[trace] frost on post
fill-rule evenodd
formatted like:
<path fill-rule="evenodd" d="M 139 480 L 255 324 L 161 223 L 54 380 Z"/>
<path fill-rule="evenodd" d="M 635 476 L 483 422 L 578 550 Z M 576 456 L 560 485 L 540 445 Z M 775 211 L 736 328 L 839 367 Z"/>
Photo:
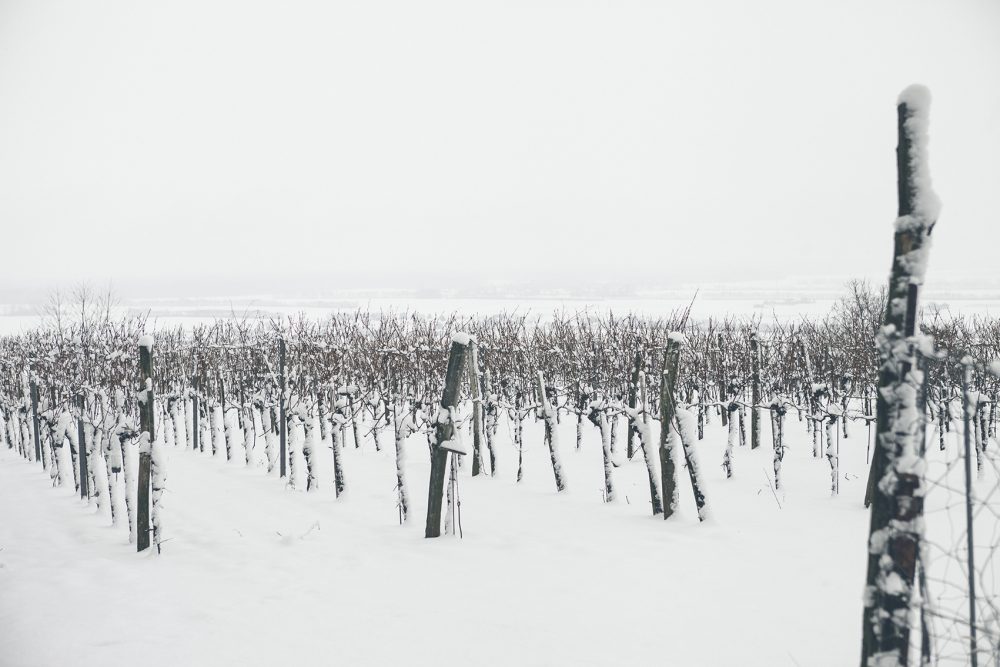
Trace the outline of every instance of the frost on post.
<path fill-rule="evenodd" d="M 660 487 L 659 472 L 657 468 L 657 459 L 654 453 L 654 443 L 651 426 L 647 409 L 646 380 L 643 372 L 639 371 L 635 376 L 636 380 L 635 384 L 638 389 L 637 395 L 633 401 L 636 405 L 632 407 L 625 406 L 624 410 L 630 421 L 630 427 L 638 436 L 641 450 L 642 450 L 649 480 L 652 512 L 654 516 L 663 512 L 663 507 Z"/>
<path fill-rule="evenodd" d="M 441 513 L 446 469 L 449 452 L 440 445 L 452 439 L 455 425 L 451 419 L 436 419 L 433 443 L 431 447 L 431 467 L 429 483 L 425 537 L 430 538 L 439 537 L 441 532 Z M 450 415 L 452 410 L 459 402 L 460 384 L 464 369 L 467 347 L 471 337 L 465 334 L 454 334 L 452 341 L 442 398 L 440 404 L 441 412 Z"/>
<path fill-rule="evenodd" d="M 407 410 L 406 405 L 401 401 L 394 401 L 393 406 L 395 439 L 395 443 L 398 504 L 400 523 L 404 523 L 407 519 L 409 508 L 409 498 L 405 476 L 405 443 L 409 436 L 419 430 L 416 420 L 416 408 L 411 412 Z"/>
<path fill-rule="evenodd" d="M 551 462 L 554 474 L 557 491 L 561 492 L 567 488 L 560 457 L 556 411 L 546 394 L 544 376 L 542 371 L 537 371 L 537 381 L 541 413 L 545 424 L 546 438 L 549 448 Z M 614 489 L 610 489 L 612 498 Z M 610 485 L 610 481 L 606 482 Z"/>
<path fill-rule="evenodd" d="M 723 466 L 727 479 L 733 477 L 733 468 L 732 464 L 734 448 L 739 444 L 739 435 L 738 424 L 740 407 L 737 398 L 738 392 L 732 390 L 732 399 L 728 405 L 724 408 L 728 413 L 728 430 L 727 445 L 724 453 Z"/>
<path fill-rule="evenodd" d="M 906 667 L 910 645 L 910 613 L 923 529 L 925 401 L 925 381 L 921 351 L 932 349 L 929 339 L 916 333 L 917 295 L 924 278 L 929 237 L 938 215 L 939 203 L 931 188 L 927 157 L 927 129 L 930 94 L 921 86 L 910 86 L 898 99 L 898 136 L 897 157 L 899 208 L 895 228 L 894 257 L 890 275 L 887 311 L 876 341 L 880 360 L 877 412 L 876 449 L 871 472 L 871 517 L 866 584 L 864 594 L 862 666 Z"/>
<path fill-rule="evenodd" d="M 702 476 L 695 446 L 697 439 L 697 419 L 684 409 L 678 410 L 674 396 L 679 369 L 681 349 L 687 344 L 686 337 L 677 331 L 669 334 L 665 350 L 661 382 L 660 410 L 661 420 L 660 455 L 664 518 L 669 519 L 678 509 L 677 471 L 678 465 L 678 450 L 682 450 L 692 486 L 699 518 L 703 522 L 709 515 Z"/>
<path fill-rule="evenodd" d="M 136 396 L 139 409 L 139 458 L 136 505 L 136 526 L 135 530 L 137 551 L 141 552 L 150 546 L 151 533 L 158 552 L 160 548 L 161 507 L 154 507 L 162 495 L 165 473 L 162 456 L 158 452 L 159 470 L 154 470 L 152 445 L 155 440 L 159 450 L 155 415 L 156 407 L 153 383 L 152 336 L 146 335 L 139 338 L 139 362 L 140 386 Z M 150 475 L 159 477 L 159 495 Z"/>
<path fill-rule="evenodd" d="M 343 463 L 343 443 L 345 428 L 348 418 L 345 413 L 349 408 L 346 397 L 340 395 L 334 403 L 334 410 L 331 418 L 332 448 L 334 463 L 334 479 L 336 496 L 340 497 L 345 491 L 345 481 Z"/>
<path fill-rule="evenodd" d="M 298 406 L 295 413 L 303 429 L 302 450 L 303 456 L 306 466 L 306 491 L 312 491 L 318 490 L 318 481 L 316 476 L 315 455 L 318 449 L 316 438 L 315 425 L 311 408 L 303 403 Z"/>
<path fill-rule="evenodd" d="M 613 465 L 612 460 L 612 428 L 606 414 L 607 403 L 602 399 L 598 399 L 590 402 L 588 406 L 589 411 L 588 418 L 599 430 L 601 436 L 605 485 L 604 494 L 605 502 L 613 502 L 615 498 L 615 492 L 612 474 Z"/>
<path fill-rule="evenodd" d="M 686 410 L 682 409 L 678 411 L 675 417 L 676 433 L 679 438 L 683 449 L 685 461 L 691 482 L 699 521 L 706 521 L 710 515 L 705 489 L 705 485 L 696 448 L 697 438 L 697 417 Z"/>
<path fill-rule="evenodd" d="M 826 446 L 825 455 L 829 463 L 831 471 L 831 494 L 835 496 L 839 493 L 839 450 L 834 438 L 842 412 L 841 408 L 835 403 L 831 402 L 827 408 L 829 414 L 826 423 L 825 428 L 827 445 Z"/>

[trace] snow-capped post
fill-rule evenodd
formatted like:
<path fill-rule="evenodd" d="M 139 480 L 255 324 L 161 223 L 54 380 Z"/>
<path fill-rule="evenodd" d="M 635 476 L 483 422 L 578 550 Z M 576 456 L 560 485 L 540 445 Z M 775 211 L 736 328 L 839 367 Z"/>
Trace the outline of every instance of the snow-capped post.
<path fill-rule="evenodd" d="M 751 359 L 751 400 L 752 404 L 751 411 L 751 450 L 760 447 L 760 412 L 759 407 L 761 399 L 760 372 L 760 349 L 757 332 L 751 331 L 749 337 L 749 344 Z"/>
<path fill-rule="evenodd" d="M 558 493 L 566 489 L 566 485 L 561 464 L 557 426 L 556 412 L 545 390 L 544 377 L 542 371 L 537 371 L 537 378 L 540 406 L 542 411 L 550 454 L 556 485 Z M 610 483 L 606 476 L 606 484 L 610 489 Z M 606 453 L 606 461 L 610 455 Z M 613 499 L 613 489 L 610 495 Z"/>
<path fill-rule="evenodd" d="M 137 553 L 147 549 L 150 544 L 150 484 L 151 462 L 151 445 L 155 436 L 152 358 L 153 336 L 145 335 L 139 338 L 139 390 L 140 444 L 138 475 L 136 528 Z"/>
<path fill-rule="evenodd" d="M 479 378 L 479 372 L 477 346 L 474 337 L 470 340 L 469 351 L 470 355 L 469 372 L 469 380 L 471 388 L 473 431 L 473 446 L 472 477 L 478 476 L 482 467 L 482 453 L 481 449 L 483 424 L 482 395 Z"/>
<path fill-rule="evenodd" d="M 438 416 L 435 420 L 435 442 L 431 449 L 431 464 L 425 538 L 439 537 L 441 533 L 442 504 L 447 463 L 450 450 L 443 446 L 454 438 L 456 430 L 452 417 L 455 407 L 458 403 L 465 358 L 470 342 L 470 335 L 462 333 L 455 333 L 452 338 L 444 389 Z"/>
<path fill-rule="evenodd" d="M 671 333 L 665 347 L 660 392 L 660 438 L 659 449 L 663 513 L 666 520 L 676 511 L 678 504 L 678 497 L 676 463 L 676 454 L 673 450 L 674 443 L 668 436 L 677 410 L 674 401 L 674 393 L 683 338 Z"/>
<path fill-rule="evenodd" d="M 44 457 L 42 457 L 40 439 L 40 423 L 38 411 L 39 395 L 39 390 L 36 382 L 33 379 L 30 384 L 30 393 L 32 416 L 32 428 L 36 462 L 41 460 L 44 470 L 47 466 Z"/>
<path fill-rule="evenodd" d="M 920 366 L 921 352 L 932 346 L 928 338 L 916 335 L 917 291 L 925 275 L 929 237 L 938 217 L 939 203 L 931 187 L 927 156 L 927 130 L 930 95 L 926 87 L 914 85 L 901 92 L 897 104 L 898 130 L 897 160 L 898 180 L 898 215 L 895 225 L 894 250 L 884 323 L 876 338 L 880 362 L 876 412 L 876 448 L 872 463 L 871 514 L 863 618 L 862 667 L 904 667 L 909 664 L 911 604 L 922 533 L 925 461 L 923 457 L 925 424 L 923 405 L 925 378 Z"/>
<path fill-rule="evenodd" d="M 87 450 L 87 441 L 84 422 L 85 410 L 85 396 L 81 393 L 78 398 L 79 412 L 79 418 L 77 422 L 78 436 L 79 460 L 79 487 L 81 499 L 89 499 L 89 486 Z"/>
<path fill-rule="evenodd" d="M 285 359 L 286 351 L 284 337 L 279 337 L 278 343 L 279 345 L 279 438 L 280 442 L 279 446 L 280 470 L 279 477 L 286 478 L 287 440 L 286 405 L 285 407 L 286 397 Z"/>

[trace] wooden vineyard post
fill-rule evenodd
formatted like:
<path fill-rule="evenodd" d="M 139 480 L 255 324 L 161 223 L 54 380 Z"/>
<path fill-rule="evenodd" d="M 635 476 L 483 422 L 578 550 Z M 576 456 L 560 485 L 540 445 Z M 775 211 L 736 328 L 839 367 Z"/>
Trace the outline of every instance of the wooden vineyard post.
<path fill-rule="evenodd" d="M 497 473 L 497 465 L 494 444 L 494 431 L 496 427 L 497 419 L 497 406 L 495 401 L 492 397 L 492 389 L 491 374 L 487 368 L 484 378 L 483 388 L 487 405 L 486 416 L 487 418 L 484 426 L 487 448 L 489 452 L 490 464 L 490 475 L 494 477 Z"/>
<path fill-rule="evenodd" d="M 556 412 L 547 395 L 542 371 L 538 371 L 536 377 L 539 400 L 545 424 L 545 430 L 557 491 L 562 493 L 566 488 L 566 483 L 561 464 L 557 428 Z M 605 461 L 605 481 L 607 498 L 613 499 L 614 494 L 610 477 L 610 451 L 606 449 L 604 453 Z"/>
<path fill-rule="evenodd" d="M 217 371 L 217 384 L 219 396 L 219 401 L 221 408 L 221 425 L 226 453 L 226 460 L 230 462 L 232 455 L 231 438 L 231 434 L 230 430 L 227 426 L 227 415 L 226 392 L 225 380 L 222 375 L 221 371 Z"/>
<path fill-rule="evenodd" d="M 725 358 L 723 348 L 723 336 L 720 332 L 716 337 L 717 362 L 717 376 L 718 400 L 721 404 L 726 402 L 726 389 L 729 383 L 725 366 Z M 727 409 L 723 406 L 720 412 L 721 426 L 728 426 L 728 416 Z"/>
<path fill-rule="evenodd" d="M 669 431 L 675 416 L 676 408 L 674 401 L 674 392 L 678 370 L 681 345 L 679 341 L 672 338 L 667 343 L 664 354 L 660 396 L 660 409 L 661 423 L 659 452 L 661 467 L 661 484 L 664 519 L 668 519 L 676 511 L 678 503 L 677 474 L 675 460 L 669 440 Z"/>
<path fill-rule="evenodd" d="M 142 552 L 150 546 L 150 486 L 151 456 L 150 447 L 155 436 L 154 413 L 154 396 L 152 380 L 153 375 L 152 364 L 152 336 L 142 336 L 139 345 L 139 391 L 143 398 L 139 401 L 140 425 L 140 441 L 142 448 L 139 454 L 136 525 L 137 552 Z M 143 444 L 142 433 L 147 437 Z"/>
<path fill-rule="evenodd" d="M 200 429 L 200 418 L 199 393 L 198 395 L 199 383 L 196 375 L 192 380 L 193 391 L 192 392 L 192 441 L 191 445 L 192 451 L 199 451 Z"/>
<path fill-rule="evenodd" d="M 970 387 L 972 379 L 972 361 L 967 357 L 962 359 L 962 398 L 965 496 L 966 524 L 966 540 L 969 607 L 970 655 L 972 667 L 978 667 L 978 657 L 976 615 L 976 601 L 974 545 L 974 520 L 973 489 L 971 455 L 973 448 L 972 443 L 970 419 L 972 410 L 971 406 Z"/>
<path fill-rule="evenodd" d="M 863 618 L 861 666 L 903 667 L 909 664 L 910 636 L 910 616 L 922 529 L 924 485 L 920 460 L 924 455 L 925 423 L 923 397 L 924 389 L 916 338 L 917 293 L 924 276 L 928 238 L 937 218 L 938 201 L 931 190 L 926 151 L 929 92 L 919 85 L 904 89 L 897 104 L 898 135 L 897 156 L 899 208 L 895 226 L 894 249 L 884 324 L 876 338 L 879 354 L 879 370 L 876 412 L 876 443 L 869 483 L 871 512 Z"/>
<path fill-rule="evenodd" d="M 634 410 L 636 407 L 636 399 L 640 374 L 642 371 L 643 359 L 642 352 L 637 351 L 635 355 L 632 374 L 627 395 L 627 406 Z M 634 438 L 636 429 L 630 422 L 627 428 L 627 456 L 630 460 L 634 454 Z M 644 404 L 644 412 L 647 406 Z"/>
<path fill-rule="evenodd" d="M 84 422 L 84 417 L 86 405 L 85 401 L 85 397 L 82 393 L 78 399 L 80 412 L 79 419 L 77 423 L 78 431 L 79 465 L 80 495 L 82 499 L 89 499 L 89 489 L 88 466 L 86 436 Z"/>
<path fill-rule="evenodd" d="M 752 403 L 751 412 L 751 449 L 757 449 L 760 445 L 760 434 L 761 428 L 759 407 L 761 399 L 760 370 L 760 354 L 759 343 L 756 332 L 751 332 L 749 338 L 749 343 L 751 358 L 752 369 L 751 384 L 751 399 Z"/>
<path fill-rule="evenodd" d="M 648 426 L 649 415 L 648 410 L 649 405 L 647 384 L 644 372 L 640 371 L 636 378 L 639 400 L 643 406 L 641 416 L 643 432 L 640 436 L 640 448 L 642 449 L 649 478 L 651 505 L 653 517 L 663 512 L 663 506 L 660 489 L 656 476 L 656 472 L 653 455 L 653 444 L 649 439 L 650 432 Z"/>
<path fill-rule="evenodd" d="M 456 334 L 452 339 L 444 389 L 435 428 L 435 441 L 431 448 L 431 464 L 425 538 L 439 537 L 441 532 L 441 516 L 447 460 L 450 452 L 442 447 L 444 443 L 451 440 L 454 434 L 455 428 L 450 416 L 445 416 L 457 405 L 465 359 L 470 340 L 468 336 Z"/>
<path fill-rule="evenodd" d="M 33 379 L 30 385 L 30 394 L 32 414 L 33 438 L 36 461 L 41 461 L 43 469 L 47 469 L 46 460 L 41 456 L 40 433 L 39 435 L 40 423 L 38 413 L 39 391 L 37 384 Z"/>
<path fill-rule="evenodd" d="M 344 434 L 341 427 L 342 422 L 333 421 L 331 435 L 334 464 L 334 477 L 336 498 L 345 492 L 345 481 L 343 463 L 343 442 Z M 340 413 L 338 408 L 337 413 Z"/>
<path fill-rule="evenodd" d="M 279 338 L 279 453 L 280 463 L 279 467 L 281 479 L 286 477 L 287 441 L 286 407 L 285 402 L 286 379 L 285 376 L 285 362 L 286 350 L 284 338 Z"/>
<path fill-rule="evenodd" d="M 675 459 L 676 453 L 672 451 L 673 446 L 670 436 L 670 426 L 676 426 L 677 436 L 674 442 L 679 441 L 684 455 L 684 462 L 688 471 L 700 521 L 704 521 L 708 512 L 707 503 L 695 446 L 697 439 L 696 425 L 692 425 L 694 417 L 685 411 L 678 412 L 674 399 L 674 395 L 679 369 L 681 348 L 686 344 L 686 338 L 679 332 L 671 332 L 668 337 L 667 345 L 664 351 L 664 360 L 661 384 L 660 406 L 661 416 L 660 454 L 661 466 L 661 478 L 663 489 L 664 518 L 668 519 L 678 508 L 677 474 Z"/>
<path fill-rule="evenodd" d="M 482 466 L 482 443 L 483 425 L 482 394 L 480 385 L 477 346 L 476 340 L 472 339 L 469 346 L 470 359 L 469 368 L 469 379 L 473 404 L 473 450 L 472 477 L 479 476 Z"/>

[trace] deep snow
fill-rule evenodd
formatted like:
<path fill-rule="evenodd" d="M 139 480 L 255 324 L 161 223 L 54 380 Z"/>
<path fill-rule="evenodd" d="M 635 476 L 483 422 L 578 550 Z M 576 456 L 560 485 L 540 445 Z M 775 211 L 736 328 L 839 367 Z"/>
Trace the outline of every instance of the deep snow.
<path fill-rule="evenodd" d="M 615 477 L 619 500 L 603 505 L 603 465 L 598 430 L 585 420 L 583 449 L 575 450 L 575 419 L 563 417 L 560 431 L 569 490 L 557 494 L 540 422 L 526 422 L 525 480 L 514 483 L 517 457 L 505 418 L 497 435 L 499 474 L 472 479 L 469 458 L 459 473 L 463 537 L 422 538 L 429 467 L 425 435 L 413 434 L 405 445 L 412 520 L 401 528 L 396 507 L 394 452 L 391 445 L 376 452 L 370 439 L 356 450 L 349 430 L 344 450 L 348 493 L 334 498 L 332 454 L 326 441 L 318 454 L 320 491 L 289 490 L 259 464 L 248 469 L 241 460 L 167 447 L 166 541 L 161 555 L 135 553 L 126 527 L 109 528 L 110 518 L 74 495 L 72 487 L 50 488 L 48 476 L 4 447 L 0 455 L 0 665 L 22 667 L 74 664 L 103 666 L 292 665 L 626 665 L 658 662 L 680 665 L 844 665 L 858 661 L 868 513 L 863 509 L 867 428 L 852 423 L 850 439 L 840 439 L 841 495 L 831 498 L 829 463 L 814 456 L 804 425 L 789 412 L 779 507 L 770 487 L 773 455 L 767 413 L 762 414 L 762 448 L 736 447 L 733 478 L 726 481 L 721 464 L 727 436 L 715 416 L 698 446 L 707 483 L 712 519 L 699 525 L 686 473 L 681 469 L 681 516 L 666 521 L 649 515 L 648 479 L 641 452 L 625 461 L 625 419 L 619 419 Z M 261 442 L 254 457 L 264 459 Z"/>

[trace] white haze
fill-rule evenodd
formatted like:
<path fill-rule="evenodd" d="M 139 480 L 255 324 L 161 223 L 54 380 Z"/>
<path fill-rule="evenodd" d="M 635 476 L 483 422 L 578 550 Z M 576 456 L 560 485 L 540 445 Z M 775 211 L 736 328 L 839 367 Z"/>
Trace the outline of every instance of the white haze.
<path fill-rule="evenodd" d="M 994 2 L 594 2 L 393 2 L 48 2 L 0 1 L 0 212 L 4 233 L 0 278 L 8 291 L 111 280 L 123 292 L 133 285 L 194 293 L 258 293 L 278 284 L 293 291 L 352 283 L 484 282 L 542 277 L 571 286 L 581 280 L 703 281 L 826 275 L 883 277 L 888 268 L 895 203 L 895 98 L 903 87 L 917 81 L 931 88 L 931 170 L 944 207 L 931 257 L 931 276 L 991 269 L 1000 234 L 992 196 L 1000 180 L 1000 5 Z"/>

